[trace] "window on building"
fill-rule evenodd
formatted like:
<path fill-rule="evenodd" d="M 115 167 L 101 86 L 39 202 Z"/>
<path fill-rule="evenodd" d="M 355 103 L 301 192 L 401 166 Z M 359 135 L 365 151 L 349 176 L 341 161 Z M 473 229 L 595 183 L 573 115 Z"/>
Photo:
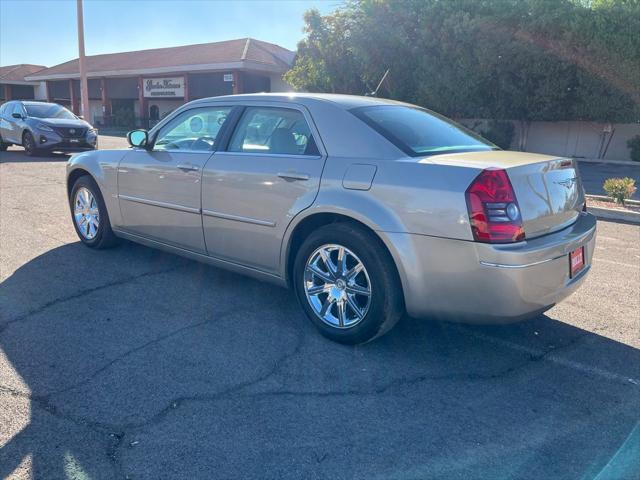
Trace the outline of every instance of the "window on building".
<path fill-rule="evenodd" d="M 303 115 L 300 111 L 292 109 L 263 107 L 249 107 L 245 112 L 231 140 L 228 150 L 232 152 L 242 152 L 291 155 L 318 155 L 319 153 L 308 125 Z"/>
<path fill-rule="evenodd" d="M 154 150 L 188 150 L 207 151 L 213 148 L 219 132 L 227 118 L 232 107 L 205 107 L 201 108 L 191 109 L 181 113 L 168 124 L 162 128 L 154 145 Z"/>

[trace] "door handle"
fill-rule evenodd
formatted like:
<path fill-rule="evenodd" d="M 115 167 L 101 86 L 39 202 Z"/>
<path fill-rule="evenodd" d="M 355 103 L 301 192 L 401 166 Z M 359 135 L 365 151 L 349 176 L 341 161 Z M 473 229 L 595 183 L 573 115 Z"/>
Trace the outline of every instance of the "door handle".
<path fill-rule="evenodd" d="M 191 171 L 198 171 L 199 167 L 194 165 L 188 164 L 179 164 L 181 165 L 177 165 L 177 168 L 181 170 L 186 172 Z"/>
<path fill-rule="evenodd" d="M 277 173 L 277 176 L 284 179 L 288 181 L 298 181 L 296 180 L 305 181 L 310 179 L 309 175 L 307 174 L 292 172 L 281 173 Z"/>

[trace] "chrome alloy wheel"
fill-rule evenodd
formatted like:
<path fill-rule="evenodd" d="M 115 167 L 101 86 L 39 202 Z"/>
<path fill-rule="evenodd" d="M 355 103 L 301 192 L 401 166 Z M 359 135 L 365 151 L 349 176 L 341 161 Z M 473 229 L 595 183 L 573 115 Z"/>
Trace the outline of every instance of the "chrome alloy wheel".
<path fill-rule="evenodd" d="M 90 190 L 84 187 L 80 187 L 76 192 L 74 202 L 74 217 L 77 228 L 83 237 L 88 240 L 92 240 L 97 234 L 99 226 L 99 211 L 96 199 Z"/>
<path fill-rule="evenodd" d="M 371 303 L 371 283 L 367 272 L 363 264 L 355 254 L 344 246 L 333 244 L 328 244 L 320 247 L 311 254 L 305 267 L 304 276 L 304 286 L 306 297 L 315 313 L 322 321 L 333 327 L 348 328 L 355 326 L 366 316 Z"/>

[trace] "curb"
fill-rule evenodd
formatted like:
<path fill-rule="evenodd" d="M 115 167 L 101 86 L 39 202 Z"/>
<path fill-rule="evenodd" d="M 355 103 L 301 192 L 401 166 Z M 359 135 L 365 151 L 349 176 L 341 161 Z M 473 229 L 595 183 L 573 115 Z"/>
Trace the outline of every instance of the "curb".
<path fill-rule="evenodd" d="M 640 167 L 640 162 L 633 161 L 629 160 L 617 160 L 595 159 L 579 158 L 573 157 L 575 161 L 588 163 L 605 164 L 619 165 L 634 166 Z"/>
<path fill-rule="evenodd" d="M 591 207 L 587 206 L 587 211 L 600 219 L 623 222 L 636 225 L 640 225 L 640 213 L 628 211 L 623 211 L 616 209 L 612 209 L 596 207 Z"/>
<path fill-rule="evenodd" d="M 587 200 L 591 199 L 610 203 L 615 203 L 614 200 L 609 197 L 605 195 L 585 194 L 585 196 Z M 636 206 L 640 206 L 640 200 L 630 199 L 628 199 L 624 202 L 630 205 Z"/>

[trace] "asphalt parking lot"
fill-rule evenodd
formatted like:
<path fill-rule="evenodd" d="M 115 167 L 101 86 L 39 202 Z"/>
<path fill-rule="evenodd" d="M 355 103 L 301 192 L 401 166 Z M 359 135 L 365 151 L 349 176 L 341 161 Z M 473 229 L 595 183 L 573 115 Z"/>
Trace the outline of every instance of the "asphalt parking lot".
<path fill-rule="evenodd" d="M 302 315 L 289 291 L 127 242 L 112 250 L 93 251 L 80 245 L 70 221 L 63 182 L 66 156 L 30 159 L 18 149 L 0 153 L 0 478 L 72 479 L 259 478 L 635 479 L 640 477 L 640 227 L 601 221 L 592 272 L 579 292 L 535 320 L 504 327 L 474 327 L 404 318 L 390 334 L 371 344 L 358 347 L 341 346 L 323 339 Z M 104 138 L 101 147 L 120 145 L 122 140 Z"/>

